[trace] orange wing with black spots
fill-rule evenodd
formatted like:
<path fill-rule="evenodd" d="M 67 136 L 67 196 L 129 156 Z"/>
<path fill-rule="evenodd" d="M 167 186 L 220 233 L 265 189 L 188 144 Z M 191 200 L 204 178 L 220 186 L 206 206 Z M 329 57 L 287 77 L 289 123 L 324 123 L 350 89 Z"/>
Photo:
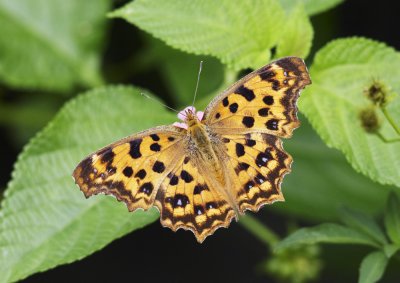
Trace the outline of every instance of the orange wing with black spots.
<path fill-rule="evenodd" d="M 214 231 L 221 227 L 227 227 L 236 214 L 234 210 L 227 200 L 226 196 L 222 193 L 222 189 L 219 184 L 207 178 L 206 169 L 204 164 L 196 164 L 196 161 L 186 156 L 167 176 L 162 183 L 155 200 L 155 204 L 159 209 L 161 213 L 161 222 L 163 226 L 168 227 L 175 231 L 180 228 L 192 231 L 199 242 L 203 242 L 206 237 L 214 233 Z"/>
<path fill-rule="evenodd" d="M 86 197 L 96 194 L 102 193 L 114 195 L 118 200 L 123 201 L 127 204 L 129 210 L 133 211 L 139 208 L 146 210 L 152 206 L 156 195 L 162 181 L 168 173 L 175 165 L 176 160 L 180 160 L 184 154 L 184 146 L 185 136 L 180 129 L 172 126 L 161 126 L 137 134 L 110 145 L 98 151 L 81 161 L 74 171 L 73 176 L 77 184 Z"/>
<path fill-rule="evenodd" d="M 205 123 L 214 129 L 217 133 L 231 133 L 234 131 L 238 133 L 243 133 L 260 132 L 283 137 L 291 137 L 293 129 L 299 127 L 299 122 L 297 118 L 297 108 L 296 103 L 300 91 L 307 85 L 311 83 L 306 66 L 301 58 L 294 57 L 286 57 L 263 67 L 249 74 L 213 100 L 207 108 L 205 112 Z"/>
<path fill-rule="evenodd" d="M 263 205 L 284 200 L 281 190 L 280 185 L 285 174 L 289 173 L 292 160 L 291 156 L 283 150 L 280 139 L 272 135 L 260 133 L 254 133 L 242 135 L 224 135 L 224 141 L 227 149 L 224 154 L 228 154 L 227 170 L 230 174 L 233 185 L 232 190 L 234 191 L 237 204 L 242 214 L 245 210 L 258 211 Z"/>

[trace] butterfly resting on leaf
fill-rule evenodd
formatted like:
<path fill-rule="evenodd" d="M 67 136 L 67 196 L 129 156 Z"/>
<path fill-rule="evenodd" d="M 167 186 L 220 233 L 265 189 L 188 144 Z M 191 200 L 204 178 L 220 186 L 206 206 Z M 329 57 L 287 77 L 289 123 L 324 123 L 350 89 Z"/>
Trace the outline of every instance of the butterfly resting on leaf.
<path fill-rule="evenodd" d="M 289 172 L 292 161 L 292 157 L 283 150 L 280 138 L 290 138 L 293 130 L 299 126 L 296 102 L 301 90 L 311 82 L 307 69 L 302 59 L 294 57 L 286 57 L 271 63 L 249 74 L 212 100 L 204 112 L 196 112 L 194 107 L 188 107 L 177 115 L 183 121 L 172 125 L 152 128 L 132 135 L 105 147 L 84 159 L 73 172 L 74 179 L 86 197 L 99 193 L 112 194 L 120 201 L 125 202 L 130 212 L 140 208 L 146 210 L 154 206 L 160 210 L 161 224 L 175 231 L 180 228 L 191 230 L 200 243 L 220 227 L 227 227 L 233 218 L 237 218 L 247 210 L 256 211 L 263 205 L 284 200 L 280 186 L 284 175 Z"/>

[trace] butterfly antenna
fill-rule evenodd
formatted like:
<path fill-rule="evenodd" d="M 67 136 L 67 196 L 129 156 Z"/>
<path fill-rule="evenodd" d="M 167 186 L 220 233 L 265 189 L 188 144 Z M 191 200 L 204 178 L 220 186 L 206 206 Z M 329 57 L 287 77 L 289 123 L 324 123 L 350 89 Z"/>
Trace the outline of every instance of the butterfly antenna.
<path fill-rule="evenodd" d="M 201 73 L 202 69 L 203 61 L 200 61 L 199 71 L 198 74 L 196 86 L 193 100 L 192 105 L 193 107 L 194 105 L 197 94 L 199 83 Z"/>
<path fill-rule="evenodd" d="M 141 95 L 147 98 L 148 99 L 149 99 L 156 102 L 161 105 L 177 113 L 180 112 L 175 109 L 165 104 L 164 104 L 158 100 L 142 92 L 141 91 Z"/>

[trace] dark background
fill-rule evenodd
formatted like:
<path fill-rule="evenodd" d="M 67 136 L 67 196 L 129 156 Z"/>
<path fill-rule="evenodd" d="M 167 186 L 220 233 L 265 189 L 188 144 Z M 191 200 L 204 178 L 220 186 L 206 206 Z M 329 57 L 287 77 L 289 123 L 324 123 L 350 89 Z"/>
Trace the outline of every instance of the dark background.
<path fill-rule="evenodd" d="M 102 250 L 80 261 L 31 276 L 24 282 L 66 282 L 79 281 L 104 282 L 119 281 L 210 282 L 275 282 L 260 270 L 261 263 L 270 255 L 265 245 L 236 223 L 232 223 L 229 229 L 219 229 L 214 236 L 209 238 L 201 245 L 196 242 L 192 234 L 181 230 L 176 233 L 162 227 L 158 221 L 150 225 L 113 242 Z M 374 1 L 352 0 L 346 2 L 334 9 L 311 18 L 315 31 L 313 46 L 313 52 L 319 49 L 331 39 L 350 36 L 362 36 L 381 41 L 400 50 L 400 40 L 398 27 L 398 13 L 396 1 Z M 361 259 L 369 250 L 361 247 L 343 246 L 323 246 L 324 268 L 319 282 L 356 282 Z M 137 38 L 139 31 L 131 25 L 121 20 L 112 20 L 109 38 L 104 58 L 105 66 L 114 60 L 122 60 L 138 49 Z M 1 161 L 0 188 L 4 188 L 9 180 L 13 164 L 23 147 L 12 138 L 14 134 L 12 127 L 0 126 L 0 155 Z M 284 230 L 285 217 L 272 213 L 267 207 L 256 215 L 259 220 L 282 236 L 286 234 Z M 156 93 L 164 93 L 162 85 L 154 86 L 152 82 L 157 74 L 157 69 L 151 72 L 134 78 L 126 78 L 126 82 L 146 87 Z M 384 282 L 396 282 L 395 274 L 396 262 L 391 262 L 384 278 Z M 11 103 L 23 100 L 26 94 L 13 93 L 7 90 L 8 95 L 2 98 Z M 54 102 L 56 108 L 61 107 L 64 100 Z M 124 1 L 117 1 L 117 6 L 121 6 Z M 313 223 L 302 223 L 307 226 Z"/>

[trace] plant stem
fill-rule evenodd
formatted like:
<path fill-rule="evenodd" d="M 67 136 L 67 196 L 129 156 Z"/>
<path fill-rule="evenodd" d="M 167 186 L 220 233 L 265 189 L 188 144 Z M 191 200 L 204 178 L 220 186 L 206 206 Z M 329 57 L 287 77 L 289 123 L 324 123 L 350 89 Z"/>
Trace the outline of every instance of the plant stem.
<path fill-rule="evenodd" d="M 239 223 L 244 227 L 251 233 L 260 240 L 265 243 L 268 247 L 271 247 L 280 241 L 279 236 L 276 234 L 266 226 L 264 225 L 254 217 L 249 215 L 248 215 L 241 217 Z"/>
<path fill-rule="evenodd" d="M 387 107 L 382 107 L 382 110 L 385 116 L 393 128 L 397 133 L 399 136 L 400 134 L 400 129 L 398 125 L 396 125 L 393 119 L 389 113 L 388 112 L 386 108 Z"/>

